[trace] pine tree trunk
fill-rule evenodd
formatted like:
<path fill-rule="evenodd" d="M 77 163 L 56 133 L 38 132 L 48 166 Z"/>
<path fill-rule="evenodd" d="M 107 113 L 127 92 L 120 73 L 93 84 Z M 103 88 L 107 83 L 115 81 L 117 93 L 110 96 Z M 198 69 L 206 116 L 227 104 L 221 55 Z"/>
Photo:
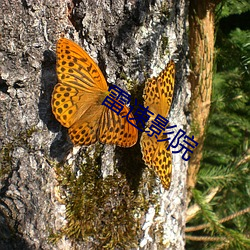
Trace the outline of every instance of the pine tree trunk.
<path fill-rule="evenodd" d="M 89 147 L 73 148 L 67 137 L 67 131 L 58 124 L 51 111 L 51 93 L 57 81 L 55 65 L 55 44 L 62 34 L 81 45 L 98 63 L 108 82 L 123 87 L 142 103 L 142 95 L 145 79 L 160 72 L 172 57 L 176 63 L 176 79 L 175 94 L 169 121 L 188 132 L 189 127 L 184 112 L 190 97 L 190 87 L 187 82 L 187 56 L 188 46 L 186 26 L 187 4 L 184 0 L 172 1 L 136 1 L 132 0 L 124 1 L 62 1 L 0 0 L 0 56 L 1 60 L 0 71 L 0 140 L 1 192 L 0 249 L 102 249 L 106 247 L 110 249 L 184 249 L 185 206 L 186 194 L 186 173 L 187 163 L 181 159 L 181 154 L 173 154 L 173 167 L 172 182 L 169 192 L 163 189 L 158 178 L 142 163 L 139 142 L 134 147 L 127 149 L 98 144 Z M 78 175 L 83 170 L 84 175 Z"/>
<path fill-rule="evenodd" d="M 197 174 L 199 170 L 201 161 L 205 136 L 206 126 L 210 110 L 212 87 L 213 72 L 215 29 L 215 9 L 220 0 L 206 0 L 198 3 L 196 0 L 191 0 L 189 8 L 189 20 L 190 34 L 189 38 L 191 73 L 189 76 L 189 80 L 191 84 L 192 97 L 190 103 L 190 111 L 192 119 L 192 132 L 194 135 L 196 140 L 199 144 L 190 161 L 188 172 L 187 186 L 190 192 L 188 194 L 188 200 L 190 201 L 192 195 L 191 191 L 196 185 Z"/>

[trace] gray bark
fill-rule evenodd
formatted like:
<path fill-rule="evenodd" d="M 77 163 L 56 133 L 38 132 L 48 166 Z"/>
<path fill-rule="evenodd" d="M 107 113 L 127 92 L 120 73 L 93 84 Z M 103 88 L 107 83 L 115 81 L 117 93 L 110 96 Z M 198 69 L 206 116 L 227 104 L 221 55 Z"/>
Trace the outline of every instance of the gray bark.
<path fill-rule="evenodd" d="M 173 170 L 171 187 L 169 191 L 162 189 L 159 179 L 142 163 L 139 144 L 129 150 L 97 144 L 89 147 L 73 148 L 67 137 L 67 131 L 59 125 L 52 114 L 50 103 L 52 90 L 57 81 L 55 66 L 55 44 L 62 33 L 81 45 L 98 63 L 109 83 L 116 84 L 126 89 L 130 86 L 130 93 L 140 100 L 146 77 L 156 75 L 164 68 L 170 57 L 176 61 L 176 78 L 175 95 L 170 116 L 171 123 L 188 132 L 187 119 L 184 113 L 189 100 L 190 87 L 187 82 L 187 53 L 188 53 L 186 24 L 187 18 L 187 4 L 185 0 L 172 1 L 151 0 L 85 1 L 66 1 L 0 0 L 0 104 L 0 181 L 0 249 L 102 249 L 105 245 L 115 249 L 184 249 L 185 208 L 186 190 L 186 172 L 187 164 L 181 158 L 180 154 L 173 155 Z M 60 182 L 57 168 L 62 170 L 68 165 L 73 173 L 79 174 L 79 165 L 87 162 L 89 167 L 96 168 L 101 171 L 100 179 L 106 178 L 106 183 L 116 183 L 108 189 L 112 195 L 99 207 L 126 203 L 124 214 L 129 214 L 132 221 L 131 232 L 126 232 L 130 227 L 129 223 L 124 226 L 124 235 L 119 235 L 121 243 L 111 244 L 120 240 L 113 235 L 104 242 L 99 237 L 99 230 L 109 228 L 120 231 L 119 220 L 112 217 L 100 224 L 101 217 L 91 218 L 98 227 L 96 234 L 89 235 L 80 241 L 63 235 L 56 243 L 49 241 L 52 232 L 57 233 L 66 223 L 66 206 L 70 199 L 70 191 Z M 121 79 L 122 71 L 130 83 Z M 138 197 L 144 201 L 133 202 Z M 134 194 L 134 198 L 128 201 L 128 197 Z M 121 179 L 121 184 L 115 185 Z"/>

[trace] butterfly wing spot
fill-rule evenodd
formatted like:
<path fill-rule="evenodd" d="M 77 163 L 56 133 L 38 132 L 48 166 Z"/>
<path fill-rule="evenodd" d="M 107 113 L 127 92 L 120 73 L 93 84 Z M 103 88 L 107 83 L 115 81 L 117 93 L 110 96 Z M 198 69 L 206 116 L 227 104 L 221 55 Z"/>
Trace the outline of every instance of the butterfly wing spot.
<path fill-rule="evenodd" d="M 58 108 L 57 110 L 58 114 L 60 114 L 64 111 L 63 110 L 62 108 Z"/>

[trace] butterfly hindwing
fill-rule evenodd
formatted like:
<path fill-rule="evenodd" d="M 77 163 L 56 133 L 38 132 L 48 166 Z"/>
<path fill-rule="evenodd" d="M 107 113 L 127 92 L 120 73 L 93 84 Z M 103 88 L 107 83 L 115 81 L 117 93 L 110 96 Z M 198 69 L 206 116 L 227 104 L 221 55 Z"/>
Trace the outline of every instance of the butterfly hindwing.
<path fill-rule="evenodd" d="M 157 174 L 160 178 L 162 184 L 165 189 L 169 189 L 171 180 L 172 166 L 172 164 L 171 153 L 169 149 L 167 149 L 168 145 L 168 141 L 158 142 L 157 143 L 157 139 L 154 137 L 149 137 L 147 133 L 143 132 L 141 139 L 140 146 L 141 144 L 142 157 L 144 161 L 147 166 L 154 169 Z"/>
<path fill-rule="evenodd" d="M 135 121 L 130 119 L 133 119 L 133 115 L 130 113 L 128 117 L 129 118 L 125 118 L 129 111 L 128 109 L 125 105 L 124 107 L 120 114 L 118 115 L 113 111 L 107 108 L 106 109 L 102 116 L 101 121 L 99 135 L 100 140 L 102 143 L 111 144 L 115 144 L 121 147 L 130 147 L 136 143 L 138 138 L 138 132 L 135 126 L 136 126 Z M 131 124 L 126 120 L 128 119 L 132 124 Z"/>
<path fill-rule="evenodd" d="M 76 145 L 83 145 L 87 146 L 92 144 L 98 141 L 98 132 L 100 121 L 100 119 L 105 108 L 106 107 L 103 106 L 99 107 L 94 112 L 94 109 L 92 109 L 93 113 L 91 113 L 96 115 L 93 117 L 88 116 L 84 116 L 79 120 L 72 126 L 69 129 L 69 135 L 72 142 Z"/>
<path fill-rule="evenodd" d="M 157 149 L 157 153 L 155 154 L 154 161 L 154 168 L 156 172 L 159 176 L 161 180 L 161 182 L 164 188 L 168 190 L 170 186 L 171 180 L 172 168 L 172 164 L 171 153 L 169 149 L 167 149 L 168 145 L 168 143 L 167 142 L 158 142 L 159 144 Z"/>

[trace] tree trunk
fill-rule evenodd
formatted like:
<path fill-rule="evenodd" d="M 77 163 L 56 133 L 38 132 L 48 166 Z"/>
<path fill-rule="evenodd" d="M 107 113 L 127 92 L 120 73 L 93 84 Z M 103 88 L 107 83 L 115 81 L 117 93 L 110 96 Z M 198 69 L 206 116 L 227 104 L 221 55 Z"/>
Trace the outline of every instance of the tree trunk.
<path fill-rule="evenodd" d="M 191 197 L 191 191 L 195 186 L 197 177 L 196 177 L 200 167 L 200 163 L 202 159 L 202 153 L 205 136 L 205 131 L 210 109 L 212 88 L 213 69 L 214 51 L 214 34 L 215 8 L 219 1 L 210 0 L 206 0 L 198 3 L 196 0 L 191 0 L 189 8 L 189 20 L 190 34 L 189 38 L 190 50 L 190 55 L 191 73 L 189 76 L 189 80 L 191 84 L 192 97 L 190 103 L 190 109 L 192 120 L 191 132 L 195 135 L 195 139 L 199 144 L 192 157 L 189 163 L 187 185 L 190 192 L 188 194 L 188 204 Z"/>
<path fill-rule="evenodd" d="M 1 0 L 0 13 L 0 56 L 1 60 L 0 71 L 0 145 L 1 149 L 0 162 L 1 196 L 0 249 L 104 249 L 184 249 L 184 241 L 186 186 L 186 173 L 187 163 L 181 159 L 181 154 L 173 154 L 173 166 L 172 183 L 169 191 L 163 190 L 159 180 L 150 169 L 146 168 L 141 159 L 139 141 L 134 147 L 127 149 L 98 144 L 89 147 L 73 148 L 67 137 L 67 131 L 58 124 L 51 111 L 51 93 L 57 81 L 55 66 L 55 44 L 62 34 L 80 44 L 96 60 L 109 83 L 116 84 L 131 92 L 132 96 L 142 104 L 142 95 L 145 79 L 160 72 L 172 57 L 176 63 L 176 78 L 175 95 L 169 120 L 179 128 L 188 129 L 184 108 L 188 105 L 190 89 L 187 80 L 187 56 L 188 46 L 186 26 L 187 4 L 184 0 L 172 1 L 136 1 L 132 0 L 126 1 L 61 1 Z"/>

